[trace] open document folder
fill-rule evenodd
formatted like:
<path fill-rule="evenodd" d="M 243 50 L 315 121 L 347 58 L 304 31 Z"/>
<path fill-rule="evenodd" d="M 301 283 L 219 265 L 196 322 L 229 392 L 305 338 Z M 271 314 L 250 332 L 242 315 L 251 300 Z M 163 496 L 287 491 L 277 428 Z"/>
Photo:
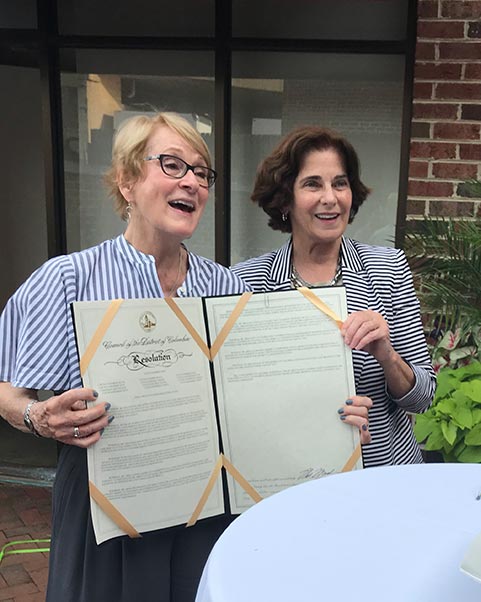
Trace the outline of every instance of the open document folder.
<path fill-rule="evenodd" d="M 339 420 L 338 410 L 355 391 L 351 352 L 343 341 L 338 327 L 347 314 L 345 287 L 336 287 L 204 298 L 144 299 L 73 303 L 73 307 L 83 384 L 99 391 L 98 403 L 110 402 L 115 419 L 95 445 L 87 449 L 93 523 L 98 543 L 126 533 L 134 537 L 141 532 L 187 523 L 203 498 L 199 519 L 225 513 L 222 479 L 212 479 L 214 468 L 231 467 L 226 476 L 231 513 L 237 514 L 248 508 L 253 502 L 293 485 L 361 465 L 357 430 Z M 207 497 L 204 490 L 209 481 L 211 489 Z"/>

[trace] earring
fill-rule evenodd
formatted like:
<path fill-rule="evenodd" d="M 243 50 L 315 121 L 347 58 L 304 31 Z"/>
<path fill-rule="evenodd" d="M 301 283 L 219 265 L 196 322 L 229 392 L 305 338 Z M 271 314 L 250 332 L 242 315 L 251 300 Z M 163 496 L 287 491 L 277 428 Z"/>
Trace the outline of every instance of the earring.
<path fill-rule="evenodd" d="M 288 218 L 288 213 L 283 212 L 281 215 L 282 215 L 282 220 L 283 222 L 287 222 Z"/>
<path fill-rule="evenodd" d="M 132 207 L 130 203 L 131 202 L 128 202 L 126 207 L 125 210 L 126 221 L 129 222 L 131 218 L 131 211 Z"/>

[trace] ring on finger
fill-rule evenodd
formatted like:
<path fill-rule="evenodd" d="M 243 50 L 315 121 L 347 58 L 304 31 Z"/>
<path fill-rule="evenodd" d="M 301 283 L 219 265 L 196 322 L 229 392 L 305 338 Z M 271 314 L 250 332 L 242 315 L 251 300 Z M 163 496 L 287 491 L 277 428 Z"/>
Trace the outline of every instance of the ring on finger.
<path fill-rule="evenodd" d="M 81 437 L 79 428 L 76 425 L 73 430 L 73 434 L 74 438 L 79 438 Z"/>

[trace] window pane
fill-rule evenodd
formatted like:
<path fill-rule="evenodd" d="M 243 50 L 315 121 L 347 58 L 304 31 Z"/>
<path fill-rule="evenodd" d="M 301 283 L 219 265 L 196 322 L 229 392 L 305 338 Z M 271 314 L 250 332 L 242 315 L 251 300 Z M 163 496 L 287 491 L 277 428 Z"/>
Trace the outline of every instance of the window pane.
<path fill-rule="evenodd" d="M 7 299 L 35 268 L 47 259 L 47 236 L 44 167 L 42 140 L 42 131 L 40 73 L 38 69 L 0 65 L 0 78 L 3 90 L 9 92 L 0 94 L 0 113 L 2 117 L 2 143 L 0 147 L 0 173 L 2 184 L 2 223 L 9 225 L 2 228 L 0 262 L 0 272 L 2 276 L 0 280 L 0 310 Z"/>
<path fill-rule="evenodd" d="M 399 56 L 266 53 L 236 53 L 233 58 L 232 189 L 232 264 L 280 246 L 287 236 L 269 228 L 267 215 L 249 200 L 257 166 L 285 134 L 297 126 L 311 124 L 325 126 L 338 130 L 354 145 L 360 157 L 363 182 L 374 190 L 348 229 L 348 235 L 371 244 L 393 245 L 397 207 L 403 91 L 404 58 Z"/>
<path fill-rule="evenodd" d="M 2 143 L 0 147 L 0 176 L 2 184 L 2 233 L 0 241 L 0 312 L 8 299 L 22 282 L 48 258 L 46 212 L 41 101 L 40 73 L 38 69 L 0 65 L 0 79 L 4 93 L 0 94 L 0 113 L 2 117 Z M 56 442 L 51 439 L 43 439 L 25 435 L 0 418 L 0 473 L 10 464 L 14 473 L 13 466 L 51 467 L 56 465 Z"/>
<path fill-rule="evenodd" d="M 214 32 L 214 0 L 179 0 L 167 3 L 157 0 L 137 0 L 133 2 L 122 2 L 118 0 L 58 0 L 59 31 L 63 34 L 97 35 L 168 36 L 184 36 L 189 37 L 212 36 Z"/>
<path fill-rule="evenodd" d="M 163 111 L 175 111 L 186 117 L 202 133 L 213 157 L 214 141 L 214 109 L 213 54 L 207 53 L 149 51 L 79 51 L 65 51 L 62 55 L 62 94 L 67 222 L 67 240 L 69 251 L 87 248 L 124 231 L 125 223 L 115 214 L 102 179 L 110 164 L 113 134 L 123 120 L 136 114 Z M 214 257 L 214 192 L 211 197 L 197 231 L 188 243 L 188 249 L 208 257 Z"/>
<path fill-rule="evenodd" d="M 25 29 L 37 29 L 37 0 L 0 0 L 0 28 Z"/>
<path fill-rule="evenodd" d="M 242 37 L 293 38 L 304 39 L 404 40 L 406 34 L 408 1 L 402 0 L 325 0 L 315 2 L 308 0 L 233 0 L 233 35 Z"/>

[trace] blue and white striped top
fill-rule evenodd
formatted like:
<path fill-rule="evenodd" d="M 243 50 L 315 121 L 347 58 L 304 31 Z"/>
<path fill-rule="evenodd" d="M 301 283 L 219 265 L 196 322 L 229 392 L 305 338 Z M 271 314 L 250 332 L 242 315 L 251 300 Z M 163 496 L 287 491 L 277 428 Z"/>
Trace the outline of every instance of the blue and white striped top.
<path fill-rule="evenodd" d="M 121 236 L 86 250 L 53 258 L 36 270 L 10 299 L 0 319 L 0 381 L 9 381 L 15 386 L 28 388 L 60 391 L 82 387 L 70 305 L 74 301 L 82 301 L 163 297 L 154 258 L 135 249 Z M 189 267 L 185 281 L 177 292 L 179 296 L 206 296 L 242 293 L 248 288 L 244 282 L 226 268 L 208 259 L 189 253 Z"/>
<path fill-rule="evenodd" d="M 427 348 L 421 321 L 419 303 L 416 296 L 409 267 L 404 252 L 398 249 L 372 246 L 344 237 L 341 244 L 341 259 L 342 281 L 346 289 L 348 312 L 369 309 L 380 313 L 388 323 L 391 341 L 394 348 L 411 367 L 415 377 L 415 386 L 401 399 L 394 399 L 388 392 L 382 369 L 374 357 L 363 351 L 353 351 L 353 361 L 356 391 L 358 395 L 367 396 L 373 400 L 373 406 L 369 413 L 369 427 L 373 442 L 363 447 L 364 467 L 422 462 L 422 455 L 414 437 L 408 412 L 417 413 L 425 411 L 433 399 L 436 379 Z M 291 289 L 292 241 L 288 241 L 279 249 L 235 265 L 231 269 L 247 283 L 254 292 Z M 318 396 L 322 403 L 322 391 Z M 339 400 L 341 406 L 346 400 Z"/>

